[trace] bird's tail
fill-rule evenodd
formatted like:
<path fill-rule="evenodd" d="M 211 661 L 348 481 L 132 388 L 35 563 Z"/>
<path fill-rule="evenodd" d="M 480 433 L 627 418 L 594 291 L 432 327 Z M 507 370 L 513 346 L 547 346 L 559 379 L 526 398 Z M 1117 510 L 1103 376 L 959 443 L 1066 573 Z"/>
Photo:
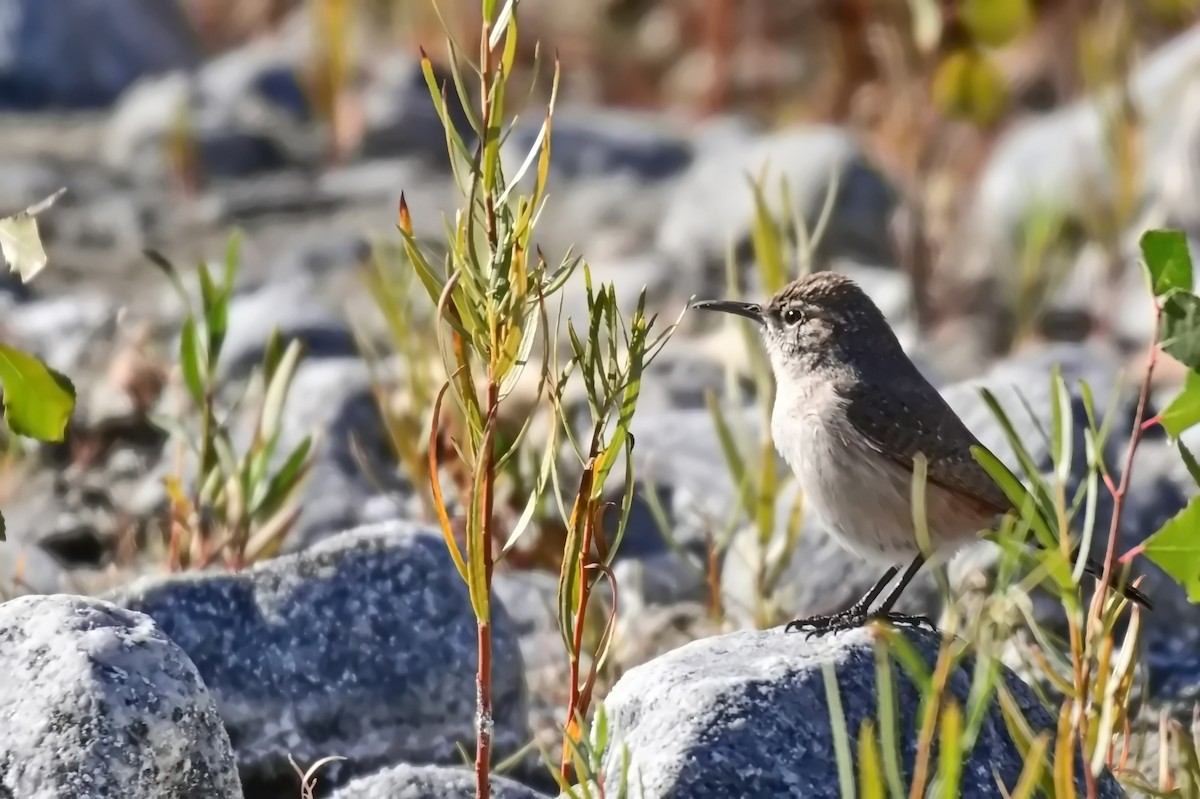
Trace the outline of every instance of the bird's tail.
<path fill-rule="evenodd" d="M 1149 597 L 1131 584 L 1117 582 L 1118 578 L 1115 573 L 1110 576 L 1109 585 L 1128 599 L 1149 610 L 1153 610 L 1153 604 Z M 1084 571 L 1099 582 L 1103 581 L 1103 566 L 1090 558 L 1084 564 Z"/>

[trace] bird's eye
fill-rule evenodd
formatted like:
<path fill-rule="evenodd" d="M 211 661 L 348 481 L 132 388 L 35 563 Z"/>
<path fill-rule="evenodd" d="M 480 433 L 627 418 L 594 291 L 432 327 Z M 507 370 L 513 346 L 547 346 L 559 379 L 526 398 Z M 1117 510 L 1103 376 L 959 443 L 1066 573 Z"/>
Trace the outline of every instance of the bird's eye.
<path fill-rule="evenodd" d="M 803 316 L 802 312 L 794 307 L 785 311 L 783 315 L 783 321 L 788 325 L 794 325 L 798 323 L 802 320 Z"/>

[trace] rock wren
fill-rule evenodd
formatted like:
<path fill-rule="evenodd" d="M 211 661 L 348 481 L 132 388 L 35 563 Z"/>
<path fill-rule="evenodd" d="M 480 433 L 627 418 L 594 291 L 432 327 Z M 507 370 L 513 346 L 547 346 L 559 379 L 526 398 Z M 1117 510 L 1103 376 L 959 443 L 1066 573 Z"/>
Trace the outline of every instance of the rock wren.
<path fill-rule="evenodd" d="M 906 355 L 879 308 L 852 279 L 825 270 L 798 279 L 781 290 L 765 305 L 731 301 L 701 301 L 692 307 L 741 315 L 759 324 L 777 384 L 771 427 L 776 448 L 794 471 L 807 502 L 843 546 L 864 559 L 889 565 L 880 580 L 850 608 L 833 614 L 791 621 L 786 630 L 809 630 L 809 636 L 860 626 L 872 619 L 933 626 L 929 619 L 891 612 L 894 603 L 925 562 L 912 523 L 911 491 L 915 455 L 923 453 L 927 461 L 926 514 L 930 543 L 938 554 L 949 554 L 994 526 L 1013 506 L 970 451 L 980 443 Z M 1122 594 L 1149 609 L 1151 602 L 1133 586 L 1121 586 Z M 906 562 L 901 579 L 872 612 L 871 606 Z M 1086 571 L 1097 579 L 1103 574 L 1099 565 L 1089 559 Z"/>

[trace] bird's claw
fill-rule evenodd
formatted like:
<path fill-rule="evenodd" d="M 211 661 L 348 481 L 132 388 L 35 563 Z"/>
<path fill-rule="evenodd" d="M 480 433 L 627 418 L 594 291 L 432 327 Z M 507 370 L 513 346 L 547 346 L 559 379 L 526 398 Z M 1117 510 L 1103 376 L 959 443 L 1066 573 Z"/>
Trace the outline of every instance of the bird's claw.
<path fill-rule="evenodd" d="M 886 612 L 869 612 L 854 608 L 838 613 L 793 620 L 786 625 L 784 632 L 807 631 L 806 640 L 836 632 L 857 629 L 872 621 L 883 621 L 893 624 L 918 627 L 924 626 L 935 632 L 937 628 L 928 616 Z"/>

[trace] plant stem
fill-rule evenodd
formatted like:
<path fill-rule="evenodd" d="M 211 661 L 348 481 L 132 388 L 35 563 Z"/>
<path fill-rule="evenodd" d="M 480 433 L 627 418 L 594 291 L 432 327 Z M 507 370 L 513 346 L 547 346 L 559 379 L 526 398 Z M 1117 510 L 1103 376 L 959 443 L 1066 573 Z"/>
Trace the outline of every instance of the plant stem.
<path fill-rule="evenodd" d="M 1115 549 L 1135 455 L 1144 429 L 1143 423 L 1159 350 L 1158 344 L 1162 320 L 1162 308 L 1156 303 L 1151 349 L 1148 358 L 1145 374 L 1143 378 L 1132 428 L 1131 439 L 1127 448 L 1119 484 L 1113 495 L 1114 503 L 1105 557 L 1103 562 L 1101 586 L 1093 596 L 1091 610 L 1096 612 L 1097 616 L 1103 596 L 1108 591 L 1114 559 Z"/>
<path fill-rule="evenodd" d="M 1110 588 L 1117 539 L 1136 452 L 1143 432 L 1147 428 L 1144 423 L 1154 369 L 1157 361 L 1163 309 L 1156 303 L 1151 348 L 1141 386 L 1130 439 L 1125 455 L 1119 482 L 1114 490 L 1111 479 L 1105 478 L 1113 499 L 1113 509 L 1100 582 L 1092 596 L 1085 623 L 1085 632 L 1077 644 L 1081 655 L 1076 658 L 1076 685 L 1077 701 L 1081 704 L 1074 730 L 1085 764 L 1091 759 L 1086 749 L 1088 742 L 1088 710 L 1091 677 L 1090 658 L 1085 656 L 1092 631 L 1098 629 L 1102 621 L 1103 604 Z M 1092 770 L 1085 766 L 1084 779 L 1088 797 L 1096 797 L 1098 789 Z M 1074 628 L 1072 624 L 1073 650 L 1076 644 Z"/>
<path fill-rule="evenodd" d="M 579 556 L 580 586 L 579 602 L 576 610 L 569 667 L 570 676 L 569 699 L 564 734 L 569 737 L 574 726 L 576 714 L 585 714 L 588 708 L 580 706 L 581 690 L 579 683 L 580 662 L 590 589 L 586 571 L 588 556 L 592 546 L 593 527 L 595 515 L 590 501 L 585 505 L 585 516 L 584 532 Z M 571 750 L 565 740 L 560 761 L 560 774 L 564 780 L 569 780 Z"/>
<path fill-rule="evenodd" d="M 492 545 L 495 471 L 494 432 L 498 417 L 499 384 L 489 373 L 486 404 L 486 428 L 481 456 L 485 458 L 484 480 L 481 488 L 482 516 L 482 529 L 478 543 L 480 555 L 484 561 L 485 589 L 488 594 L 488 615 L 478 620 L 477 641 L 478 654 L 477 667 L 477 742 L 475 766 L 477 799 L 490 799 L 490 781 L 489 776 L 493 721 L 492 696 L 492 644 L 490 620 L 490 598 L 493 568 Z"/>

